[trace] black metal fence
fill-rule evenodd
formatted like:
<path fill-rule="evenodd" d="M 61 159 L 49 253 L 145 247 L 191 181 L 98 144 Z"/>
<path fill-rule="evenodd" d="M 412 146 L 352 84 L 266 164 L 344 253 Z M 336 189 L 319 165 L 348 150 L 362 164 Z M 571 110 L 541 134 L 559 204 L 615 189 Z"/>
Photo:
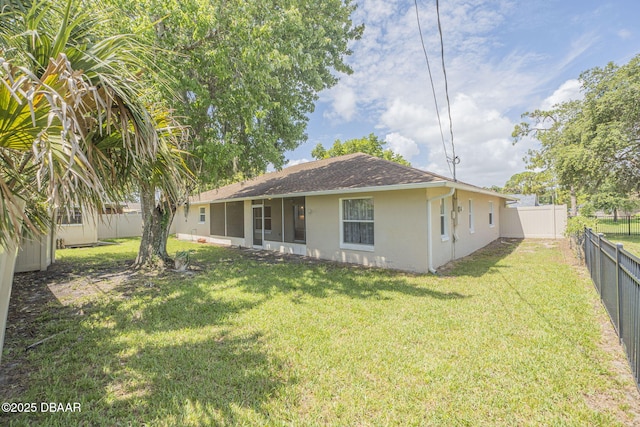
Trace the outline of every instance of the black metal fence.
<path fill-rule="evenodd" d="M 640 235 L 640 217 L 634 216 L 599 216 L 595 217 L 597 221 L 595 229 L 596 233 L 603 233 L 607 235 Z"/>
<path fill-rule="evenodd" d="M 583 246 L 585 262 L 590 273 L 593 282 L 610 316 L 615 329 L 626 352 L 637 385 L 640 389 L 640 259 L 623 249 L 622 244 L 614 244 L 603 238 L 601 234 L 597 234 L 587 228 Z"/>

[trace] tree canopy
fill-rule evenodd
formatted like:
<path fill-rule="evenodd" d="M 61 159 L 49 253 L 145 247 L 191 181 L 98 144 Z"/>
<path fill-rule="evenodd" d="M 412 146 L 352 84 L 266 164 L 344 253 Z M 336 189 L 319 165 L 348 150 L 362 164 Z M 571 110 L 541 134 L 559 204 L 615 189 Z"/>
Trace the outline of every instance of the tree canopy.
<path fill-rule="evenodd" d="M 513 134 L 516 142 L 527 135 L 540 141 L 540 147 L 528 153 L 529 168 L 549 171 L 555 178 L 560 186 L 593 195 L 606 188 L 610 194 L 625 195 L 637 192 L 640 184 L 640 54 L 624 65 L 620 67 L 612 63 L 603 68 L 596 67 L 581 74 L 580 79 L 584 99 L 562 103 L 547 111 L 538 110 L 523 114 L 525 121 L 515 127 Z"/>
<path fill-rule="evenodd" d="M 139 76 L 150 62 L 148 49 L 128 35 L 115 35 L 108 37 L 93 31 L 104 24 L 103 17 L 83 12 L 78 2 L 71 0 L 60 4 L 45 0 L 31 2 L 4 2 L 0 15 L 0 77 L 3 83 L 0 87 L 0 229 L 1 240 L 16 239 L 22 224 L 27 224 L 32 230 L 43 229 L 51 216 L 50 209 L 83 206 L 99 207 L 104 201 L 117 200 L 130 188 L 131 178 L 142 166 L 155 160 L 167 147 L 163 144 L 171 134 L 170 125 L 164 125 L 163 137 L 159 131 L 159 110 L 154 110 L 144 101 L 146 89 Z"/>
<path fill-rule="evenodd" d="M 385 148 L 386 142 L 379 139 L 375 134 L 371 133 L 366 137 L 347 140 L 343 142 L 337 139 L 332 146 L 328 149 L 318 143 L 312 151 L 312 156 L 316 159 L 323 159 L 340 156 L 347 154 L 362 153 L 381 158 L 407 166 L 412 166 L 402 155 L 395 153 L 390 149 Z"/>
<path fill-rule="evenodd" d="M 169 91 L 159 88 L 158 93 L 189 126 L 188 161 L 198 180 L 198 190 L 205 190 L 245 177 L 264 173 L 269 165 L 280 168 L 286 163 L 285 152 L 295 148 L 306 139 L 305 129 L 319 92 L 334 85 L 340 73 L 352 73 L 345 59 L 350 53 L 349 44 L 361 36 L 364 26 L 352 24 L 351 15 L 355 7 L 350 0 L 296 0 L 283 2 L 274 0 L 186 0 L 178 2 L 105 0 L 119 17 L 120 27 L 110 29 L 115 32 L 130 32 L 156 46 L 155 61 L 164 73 L 174 77 Z M 186 198 L 162 198 L 152 207 L 156 191 L 144 181 L 141 185 L 143 206 L 148 206 L 142 246 L 166 259 L 166 241 L 149 244 L 149 240 L 166 239 L 167 233 L 147 232 L 147 224 L 162 222 L 167 231 L 176 209 Z"/>

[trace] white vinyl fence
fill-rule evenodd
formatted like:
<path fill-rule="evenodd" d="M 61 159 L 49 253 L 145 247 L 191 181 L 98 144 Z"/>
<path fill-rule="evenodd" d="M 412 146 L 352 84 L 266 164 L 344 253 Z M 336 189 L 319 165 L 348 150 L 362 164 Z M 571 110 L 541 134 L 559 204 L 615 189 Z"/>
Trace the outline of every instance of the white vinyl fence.
<path fill-rule="evenodd" d="M 102 215 L 98 221 L 98 239 L 108 239 L 130 237 L 140 237 L 142 234 L 142 215 L 139 213 L 133 213 L 131 214 L 118 214 Z"/>
<path fill-rule="evenodd" d="M 562 239 L 567 225 L 567 205 L 544 205 L 546 206 L 524 207 L 502 207 L 500 213 L 500 231 L 501 237 L 508 238 L 531 238 Z"/>

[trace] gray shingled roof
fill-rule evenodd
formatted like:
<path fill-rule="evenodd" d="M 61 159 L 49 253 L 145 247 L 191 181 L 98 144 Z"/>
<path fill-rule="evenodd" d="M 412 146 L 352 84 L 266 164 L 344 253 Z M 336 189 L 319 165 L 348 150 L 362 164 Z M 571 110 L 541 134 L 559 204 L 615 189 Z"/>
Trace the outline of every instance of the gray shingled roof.
<path fill-rule="evenodd" d="M 260 198 L 258 197 L 303 194 L 329 191 L 424 183 L 450 181 L 452 180 L 432 173 L 409 167 L 365 154 L 357 153 L 292 166 L 279 171 L 265 174 L 248 181 L 240 182 L 202 193 L 192 198 L 191 202 L 205 202 L 221 200 Z"/>

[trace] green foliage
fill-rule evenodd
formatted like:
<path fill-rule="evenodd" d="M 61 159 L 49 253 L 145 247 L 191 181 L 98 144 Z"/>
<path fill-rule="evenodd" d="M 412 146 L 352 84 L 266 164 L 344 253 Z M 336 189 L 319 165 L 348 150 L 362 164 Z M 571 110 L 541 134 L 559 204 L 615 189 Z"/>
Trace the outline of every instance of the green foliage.
<path fill-rule="evenodd" d="M 0 72 L 0 203 L 0 242 L 16 236 L 21 223 L 27 224 L 35 231 L 45 227 L 51 214 L 50 209 L 67 206 L 99 206 L 106 201 L 118 200 L 130 191 L 131 177 L 157 158 L 165 149 L 171 127 L 160 124 L 159 116 L 166 116 L 166 109 L 153 109 L 145 102 L 147 90 L 142 77 L 151 64 L 149 47 L 126 35 L 115 35 L 108 37 L 96 29 L 109 26 L 103 14 L 86 12 L 78 0 L 70 0 L 61 3 L 45 0 L 30 2 L 5 2 L 0 12 L 0 54 L 2 65 Z M 30 205 L 46 203 L 45 209 Z"/>
<path fill-rule="evenodd" d="M 597 223 L 597 219 L 580 215 L 568 219 L 565 234 L 567 237 L 571 237 L 576 238 L 580 241 L 582 240 L 582 237 L 586 228 L 589 228 L 595 230 Z"/>
<path fill-rule="evenodd" d="M 336 140 L 330 149 L 326 149 L 319 143 L 312 151 L 312 156 L 317 159 L 324 159 L 348 154 L 361 153 L 367 154 L 407 166 L 411 166 L 411 164 L 399 154 L 394 153 L 391 149 L 385 149 L 386 142 L 379 139 L 375 134 L 371 133 L 366 137 L 344 141 Z"/>
<path fill-rule="evenodd" d="M 527 159 L 530 168 L 548 171 L 557 181 L 561 188 L 570 189 L 592 196 L 591 202 L 600 209 L 615 210 L 626 206 L 631 194 L 636 193 L 640 184 L 640 54 L 621 67 L 611 63 L 603 68 L 596 67 L 581 74 L 580 79 L 584 100 L 567 102 L 554 106 L 552 110 L 528 112 L 523 115 L 526 121 L 516 126 L 512 135 L 517 141 L 525 137 L 532 137 L 540 141 L 540 148 L 530 151 Z"/>
<path fill-rule="evenodd" d="M 356 6 L 349 0 L 299 0 L 284 3 L 276 0 L 187 0 L 176 2 L 106 0 L 121 17 L 121 27 L 115 31 L 135 32 L 141 38 L 155 44 L 158 49 L 156 60 L 165 73 L 174 76 L 173 91 L 179 93 L 177 97 L 164 93 L 166 99 L 191 128 L 189 150 L 193 155 L 190 160 L 203 186 L 218 185 L 240 176 L 250 176 L 263 173 L 269 163 L 280 169 L 285 163 L 284 153 L 295 148 L 306 139 L 305 129 L 319 92 L 334 85 L 340 73 L 352 73 L 344 58 L 351 53 L 347 44 L 361 37 L 363 27 L 353 25 L 350 16 Z"/>
<path fill-rule="evenodd" d="M 506 182 L 501 192 L 509 194 L 523 194 L 528 195 L 533 194 L 537 195 L 540 204 L 551 204 L 555 202 L 555 183 L 551 174 L 547 171 L 540 172 L 527 171 L 515 174 Z"/>

